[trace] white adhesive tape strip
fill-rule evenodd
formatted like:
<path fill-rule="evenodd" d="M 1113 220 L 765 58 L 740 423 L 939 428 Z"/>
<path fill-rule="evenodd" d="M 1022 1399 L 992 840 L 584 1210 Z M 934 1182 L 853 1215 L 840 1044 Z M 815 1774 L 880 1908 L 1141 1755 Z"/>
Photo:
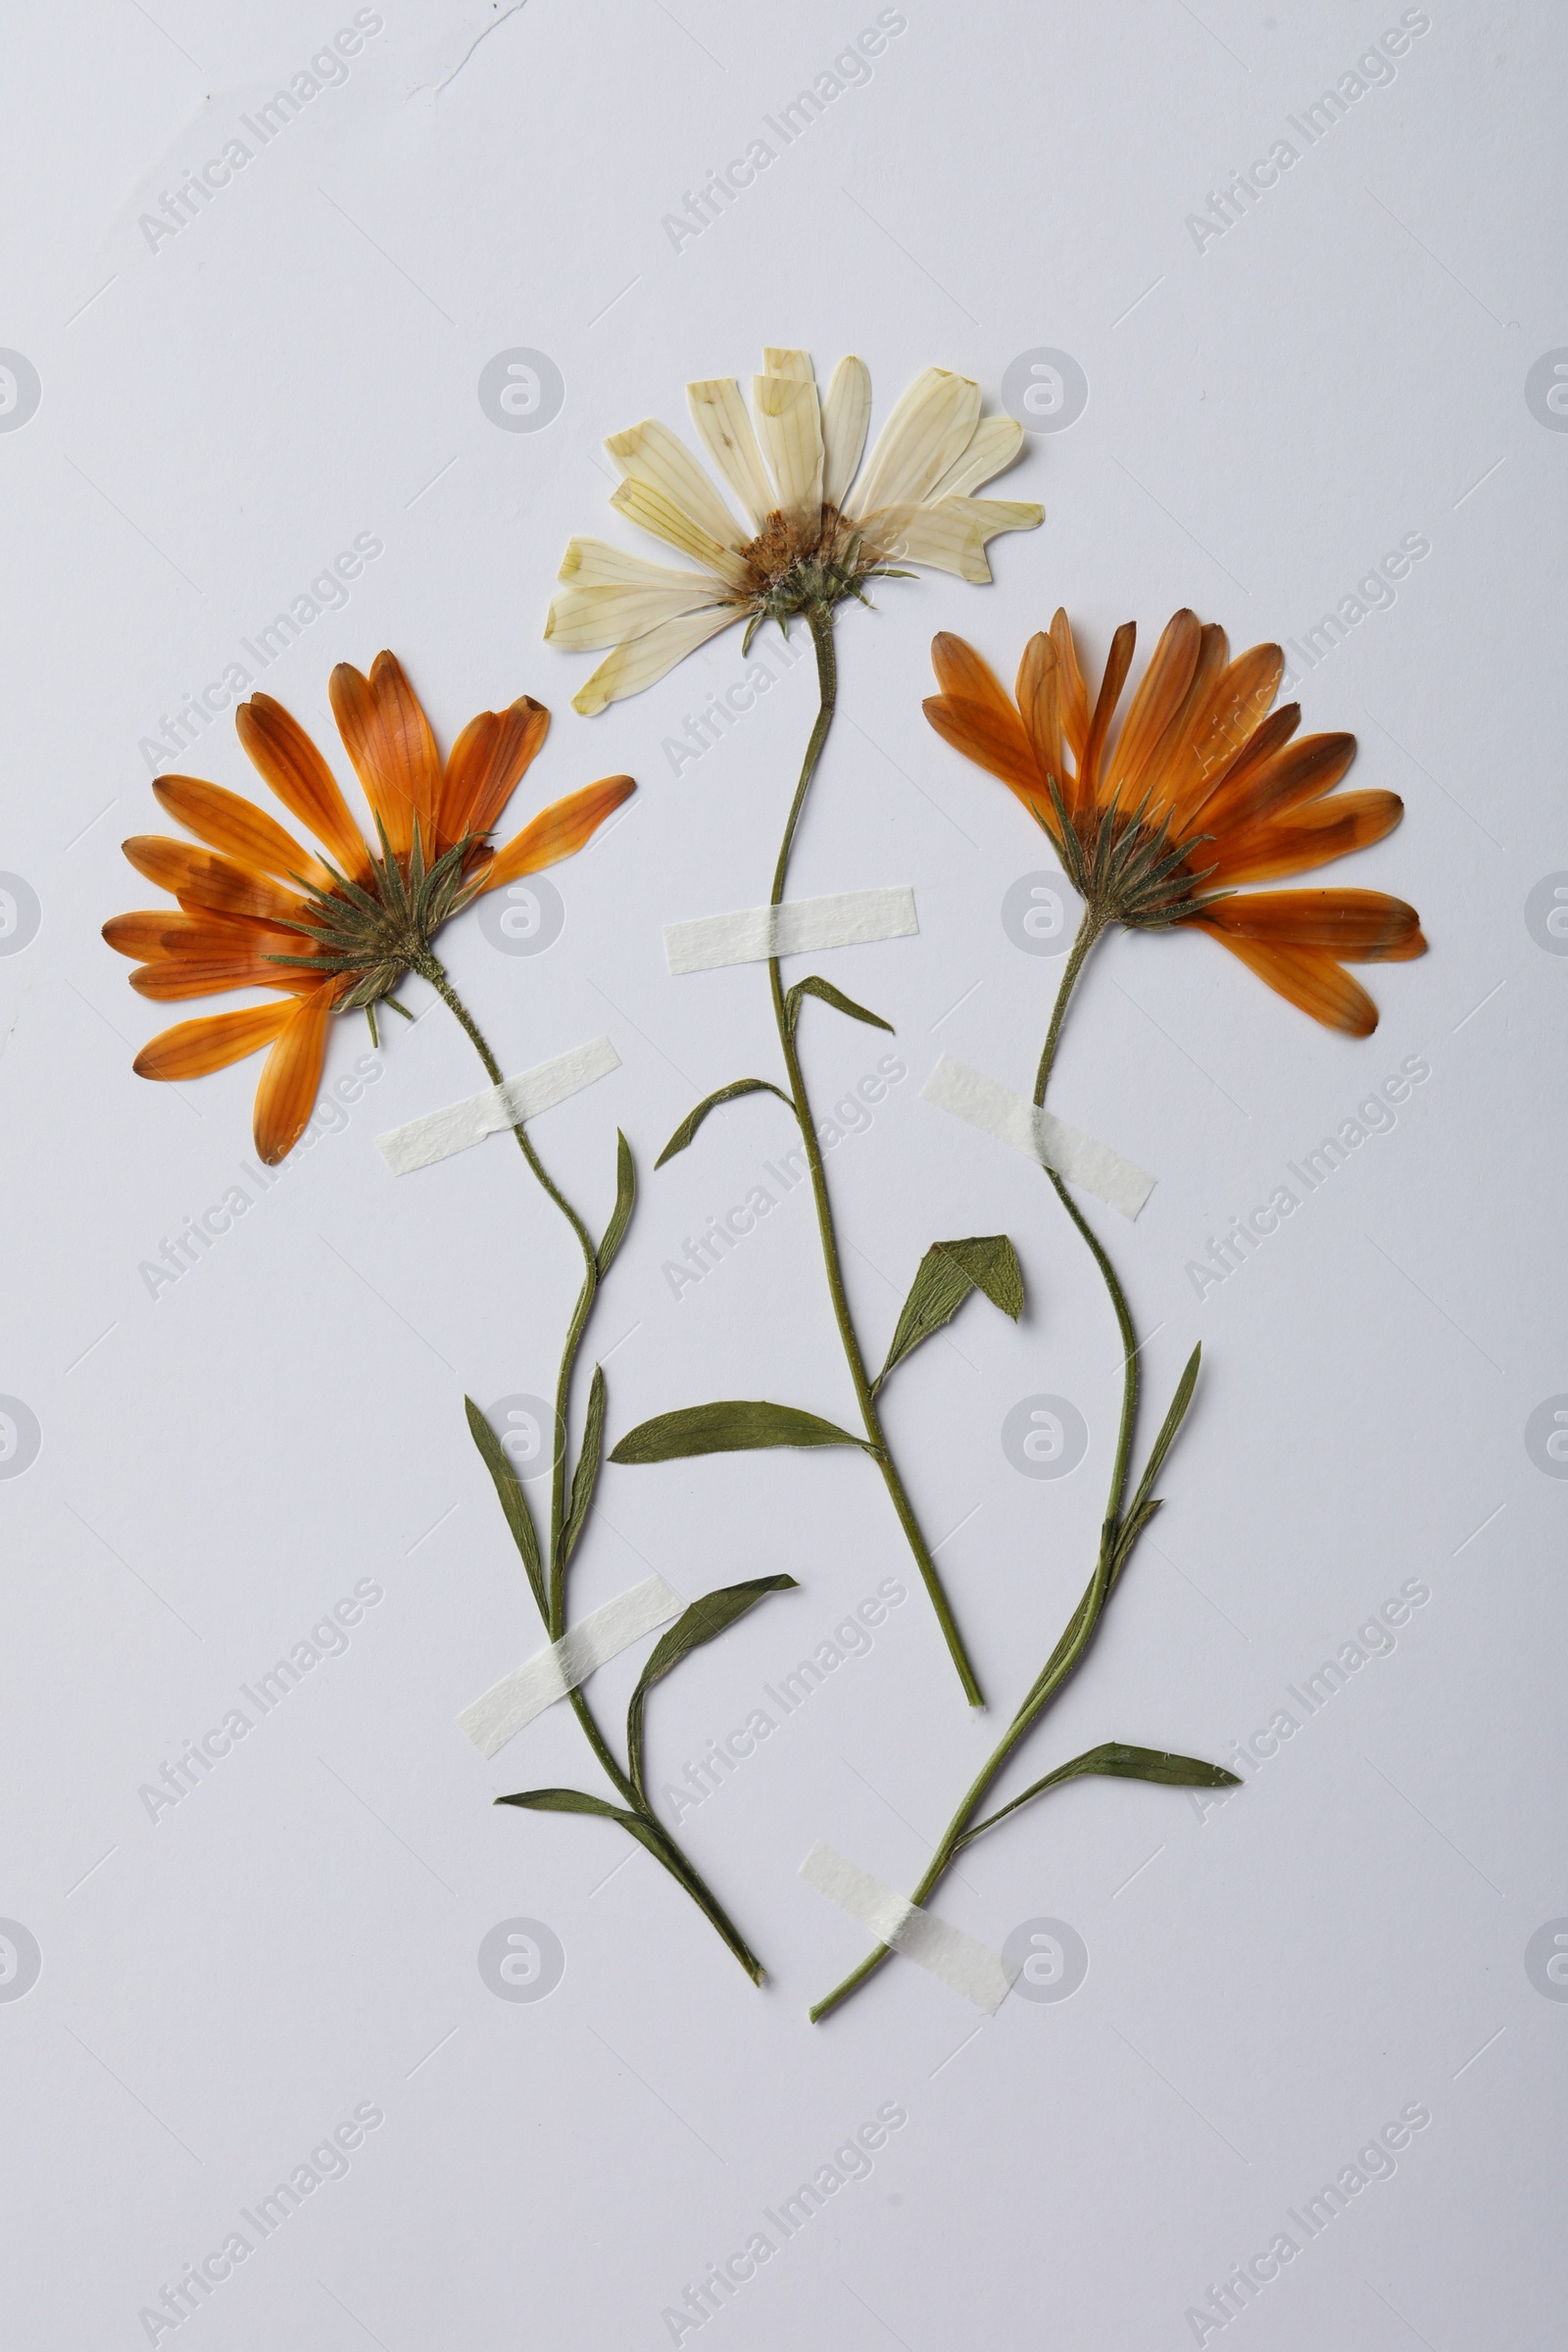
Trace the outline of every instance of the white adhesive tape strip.
<path fill-rule="evenodd" d="M 377 1137 L 377 1146 L 393 1172 L 400 1175 L 432 1165 L 563 1102 L 620 1066 L 619 1057 L 609 1037 L 602 1037 L 482 1092 Z"/>
<path fill-rule="evenodd" d="M 820 1841 L 801 1864 L 800 1877 L 850 1914 L 866 1932 L 923 1968 L 989 2014 L 996 2014 L 1019 1972 L 1013 1964 L 954 1926 L 917 1907 Z"/>
<path fill-rule="evenodd" d="M 952 1056 L 943 1055 L 921 1089 L 923 1098 L 1053 1169 L 1132 1220 L 1136 1218 L 1152 1195 L 1156 1179 L 1104 1145 Z"/>
<path fill-rule="evenodd" d="M 903 886 L 845 894 L 682 921 L 664 926 L 665 956 L 670 974 L 681 975 L 780 956 L 916 935 L 918 923 L 912 887 Z"/>
<path fill-rule="evenodd" d="M 487 1759 L 494 1756 L 507 1741 L 599 1667 L 639 1639 L 674 1618 L 686 1605 L 662 1577 L 655 1575 L 585 1617 L 555 1644 L 537 1653 L 460 1713 L 458 1725 Z"/>

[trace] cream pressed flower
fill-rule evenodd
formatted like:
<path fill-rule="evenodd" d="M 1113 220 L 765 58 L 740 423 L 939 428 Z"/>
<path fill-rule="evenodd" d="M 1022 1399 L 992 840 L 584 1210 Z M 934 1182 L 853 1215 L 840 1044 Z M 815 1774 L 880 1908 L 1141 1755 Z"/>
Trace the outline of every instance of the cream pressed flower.
<path fill-rule="evenodd" d="M 699 567 L 684 570 L 655 563 L 597 538 L 574 538 L 567 547 L 544 634 L 566 652 L 612 648 L 572 700 L 586 716 L 654 683 L 708 639 L 733 624 L 829 608 L 906 565 L 926 565 L 982 585 L 991 579 L 986 543 L 1000 532 L 1037 527 L 1044 515 L 1039 504 L 982 499 L 971 494 L 1014 462 L 1024 430 L 1011 416 L 982 416 L 979 385 L 947 369 L 927 368 L 904 391 L 861 470 L 871 404 L 869 372 L 858 357 L 842 358 L 821 397 L 808 353 L 768 347 L 748 409 L 735 378 L 690 383 L 689 406 L 699 434 L 742 519 L 678 437 L 658 419 L 644 420 L 605 444 L 623 474 L 611 505 Z"/>

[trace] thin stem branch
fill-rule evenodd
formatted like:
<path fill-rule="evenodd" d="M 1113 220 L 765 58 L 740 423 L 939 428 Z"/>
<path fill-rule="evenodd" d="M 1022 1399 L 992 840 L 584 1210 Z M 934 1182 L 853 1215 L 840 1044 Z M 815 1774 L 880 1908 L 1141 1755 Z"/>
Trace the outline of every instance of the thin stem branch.
<path fill-rule="evenodd" d="M 1004 1736 L 965 1792 L 910 1900 L 917 1905 L 926 1899 L 969 1837 L 1006 1817 L 1010 1805 L 971 1832 L 973 1815 L 1004 1767 L 1081 1662 L 1093 1639 L 1108 1595 L 1128 1553 L 1121 1514 L 1138 1402 L 1137 1342 L 1126 1298 L 1107 1255 L 1055 1171 L 1047 1169 L 1051 1182 L 1095 1260 L 1109 1295 L 1123 1346 L 1123 1388 L 1119 1431 L 1098 1558 L 1091 1580 L 1048 1662 L 1029 1690 Z M 1034 1102 L 1042 1108 L 1069 1003 L 1090 953 L 1105 927 L 1103 918 L 1086 909 L 1060 981 L 1037 1073 Z M 890 1956 L 890 1947 L 881 1944 L 808 2013 L 813 2023 L 822 2021 L 864 1983 Z"/>
<path fill-rule="evenodd" d="M 565 1633 L 565 1562 L 564 1539 L 566 1510 L 568 1414 L 572 1375 L 599 1285 L 597 1250 L 586 1224 L 545 1168 L 521 1119 L 512 1129 L 531 1172 L 570 1228 L 582 1253 L 584 1274 L 565 1337 L 557 1387 L 546 1630 L 553 1643 Z M 650 1833 L 663 1866 L 698 1905 L 755 1983 L 760 1984 L 766 1971 L 620 1763 L 592 1713 L 585 1690 L 575 1685 L 565 1694 L 595 1757 L 620 1798 Z M 413 967 L 436 990 L 473 1045 L 493 1086 L 505 1084 L 501 1066 L 438 958 L 429 950 Z"/>
<path fill-rule="evenodd" d="M 777 1033 L 807 1157 L 831 1304 L 866 1436 L 971 1707 L 983 1707 L 984 1698 L 939 1573 L 889 1445 L 849 1306 L 823 1159 L 784 991 L 779 957 L 769 959 L 769 980 Z M 791 855 L 808 790 L 828 733 L 836 706 L 837 668 L 831 610 L 812 606 L 808 612 L 817 662 L 819 706 L 781 843 L 769 904 L 775 907 L 783 903 Z"/>

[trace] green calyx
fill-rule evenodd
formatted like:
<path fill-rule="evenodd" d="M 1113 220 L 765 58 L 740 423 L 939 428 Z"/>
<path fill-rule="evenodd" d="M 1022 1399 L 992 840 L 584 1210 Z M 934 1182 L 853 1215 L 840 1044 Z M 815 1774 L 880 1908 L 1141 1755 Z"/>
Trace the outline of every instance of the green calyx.
<path fill-rule="evenodd" d="M 316 943 L 311 953 L 268 957 L 280 965 L 353 979 L 338 1003 L 338 1009 L 368 1008 L 388 998 L 407 972 L 427 973 L 435 932 L 478 894 L 479 877 L 464 872 L 469 855 L 483 837 L 466 835 L 427 867 L 418 820 L 415 822 L 412 847 L 404 860 L 394 854 L 378 817 L 381 858 L 371 857 L 369 878 L 358 883 L 328 866 L 333 879 L 326 889 L 296 882 L 310 911 L 290 926 Z"/>
<path fill-rule="evenodd" d="M 1215 869 L 1213 864 L 1195 869 L 1193 854 L 1213 837 L 1200 832 L 1172 843 L 1169 811 L 1155 825 L 1148 822 L 1149 794 L 1128 813 L 1114 801 L 1081 831 L 1069 815 L 1055 777 L 1047 780 L 1058 824 L 1052 834 L 1068 877 L 1100 928 L 1115 923 L 1131 928 L 1162 928 L 1194 916 L 1231 893 L 1201 891 L 1200 885 Z"/>

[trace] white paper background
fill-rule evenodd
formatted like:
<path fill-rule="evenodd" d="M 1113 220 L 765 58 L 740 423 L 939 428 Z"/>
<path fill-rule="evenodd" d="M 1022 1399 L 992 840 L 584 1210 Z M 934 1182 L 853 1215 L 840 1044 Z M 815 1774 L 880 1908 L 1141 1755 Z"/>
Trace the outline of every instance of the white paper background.
<path fill-rule="evenodd" d="M 0 1488 L 0 1910 L 37 1937 L 37 1984 L 1 2013 L 8 2343 L 129 2347 L 139 2313 L 362 2102 L 385 2113 L 342 2179 L 325 2184 L 180 2327 L 199 2346 L 659 2345 L 662 2317 L 883 2103 L 908 2121 L 701 2331 L 703 2343 L 1170 2345 L 1194 2341 L 1187 2316 L 1405 2104 L 1432 2113 L 1391 2178 L 1374 2182 L 1210 2341 L 1381 2351 L 1552 2341 L 1564 2293 L 1555 2215 L 1566 2008 L 1525 1967 L 1530 1937 L 1568 1911 L 1559 1794 L 1566 1490 L 1524 1445 L 1528 1416 L 1567 1388 L 1557 1114 L 1566 964 L 1542 951 L 1523 914 L 1541 878 L 1562 868 L 1563 440 L 1524 397 L 1527 371 L 1564 340 L 1561 122 L 1568 29 L 1546 9 L 1436 2 L 1394 77 L 1200 252 L 1186 225 L 1400 10 L 1355 1 L 1275 15 L 1226 0 L 1110 10 L 933 5 L 702 235 L 675 251 L 661 221 L 876 18 L 818 1 L 385 6 L 384 29 L 179 235 L 151 252 L 136 222 L 353 16 L 102 0 L 6 26 L 6 287 L 0 339 L 36 368 L 37 415 L 0 442 L 7 786 L 1 863 L 37 894 L 43 923 L 0 977 L 7 1205 L 2 1388 L 36 1415 L 42 1447 Z M 558 720 L 516 820 L 547 799 L 624 767 L 643 785 L 621 822 L 556 879 L 565 921 L 536 956 L 497 952 L 475 916 L 442 943 L 509 1070 L 608 1030 L 624 1066 L 539 1123 L 538 1140 L 596 1221 L 608 1214 L 618 1121 L 634 1139 L 645 1190 L 596 1326 L 612 1434 L 683 1400 L 761 1395 L 851 1411 L 802 1192 L 677 1301 L 661 1268 L 789 1141 L 765 1098 L 717 1119 L 657 1179 L 652 1160 L 700 1094 L 751 1070 L 776 1074 L 760 971 L 670 980 L 660 926 L 759 903 L 809 719 L 805 662 L 678 780 L 661 752 L 702 699 L 741 674 L 738 638 L 723 638 L 642 699 L 580 721 L 568 710 L 587 665 L 540 642 L 567 535 L 630 536 L 607 512 L 606 432 L 656 414 L 682 425 L 687 378 L 750 373 L 765 341 L 862 353 L 881 417 L 919 367 L 977 376 L 994 405 L 1009 363 L 1064 350 L 1088 379 L 1086 412 L 1038 436 L 1005 493 L 1044 499 L 1040 534 L 1000 541 L 996 584 L 894 583 L 840 627 L 843 709 L 800 843 L 798 894 L 914 882 L 919 938 L 839 953 L 830 977 L 896 1021 L 909 1075 L 829 1160 L 872 1353 L 935 1238 L 1005 1230 L 1017 1238 L 1031 1307 L 1017 1330 L 976 1302 L 900 1376 L 889 1417 L 996 1709 L 970 1722 L 923 1599 L 895 1611 L 685 1833 L 771 1968 L 758 1994 L 679 1891 L 595 1823 L 535 1819 L 492 1794 L 587 1770 L 564 1709 L 487 1768 L 454 1727 L 458 1708 L 539 1642 L 514 1556 L 463 1423 L 460 1398 L 541 1394 L 551 1377 L 574 1261 L 502 1138 L 405 1184 L 373 1134 L 471 1091 L 477 1069 L 440 1008 L 399 1030 L 343 1127 L 151 1299 L 137 1270 L 248 1158 L 255 1064 L 177 1091 L 135 1079 L 134 1047 L 160 1023 L 97 937 L 103 919 L 144 902 L 123 834 L 161 828 L 140 745 L 360 533 L 385 550 L 269 671 L 265 686 L 330 741 L 326 679 L 337 660 L 400 651 L 443 739 L 522 690 Z M 897 1961 L 827 2029 L 804 2011 L 859 1955 L 853 1923 L 799 1883 L 818 1837 L 901 1887 L 1081 1589 L 1113 1426 L 1117 1349 L 1102 1295 L 1038 1172 L 918 1100 L 941 1050 L 1027 1087 L 1058 964 L 1020 953 L 1000 919 L 1018 876 L 1050 862 L 1002 788 L 952 754 L 919 710 L 932 631 L 953 628 L 1009 668 L 1064 600 L 1101 660 L 1113 627 L 1200 610 L 1236 641 L 1300 633 L 1407 533 L 1431 542 L 1389 609 L 1372 613 L 1305 679 L 1307 726 L 1361 738 L 1355 781 L 1405 796 L 1403 829 L 1333 877 L 1419 905 L 1427 960 L 1369 975 L 1384 1013 L 1364 1045 L 1326 1035 L 1198 940 L 1116 939 L 1075 1007 L 1054 1106 L 1161 1183 L 1135 1230 L 1112 1233 L 1159 1397 L 1198 1336 L 1206 1347 L 1200 1403 L 1089 1668 L 1038 1738 L 1037 1770 L 1109 1736 L 1224 1756 L 1408 1579 L 1432 1595 L 1225 1809 L 1200 1822 L 1181 1792 L 1080 1786 L 976 1849 L 939 1906 L 999 1948 L 1020 1923 L 1064 1920 L 1090 1955 L 1087 1981 L 1059 2004 L 1013 1998 L 977 2029 L 943 1985 Z M 881 1485 L 861 1455 L 734 1457 L 611 1472 L 574 1574 L 579 1609 L 651 1570 L 686 1592 L 784 1568 L 801 1584 L 663 1686 L 649 1708 L 661 1782 L 758 1703 L 883 1578 L 907 1572 Z M 1182 1268 L 1413 1054 L 1431 1063 L 1393 1132 L 1379 1136 L 1201 1304 Z M 155 1824 L 137 1792 L 363 1578 L 383 1591 L 354 1634 Z M 1059 1482 L 1021 1477 L 1000 1443 L 1004 1414 L 1041 1393 L 1071 1398 L 1091 1433 L 1085 1463 Z M 497 430 L 475 396 L 481 368 L 517 347 L 547 353 L 564 405 L 537 433 Z M 546 1923 L 564 1976 L 535 2004 L 494 1998 L 477 1971 L 482 1938 L 524 1915 Z M 808 1007 L 807 1054 L 824 1112 L 889 1042 Z M 227 718 L 171 763 L 247 789 Z M 639 1653 L 598 1678 L 612 1713 Z"/>

